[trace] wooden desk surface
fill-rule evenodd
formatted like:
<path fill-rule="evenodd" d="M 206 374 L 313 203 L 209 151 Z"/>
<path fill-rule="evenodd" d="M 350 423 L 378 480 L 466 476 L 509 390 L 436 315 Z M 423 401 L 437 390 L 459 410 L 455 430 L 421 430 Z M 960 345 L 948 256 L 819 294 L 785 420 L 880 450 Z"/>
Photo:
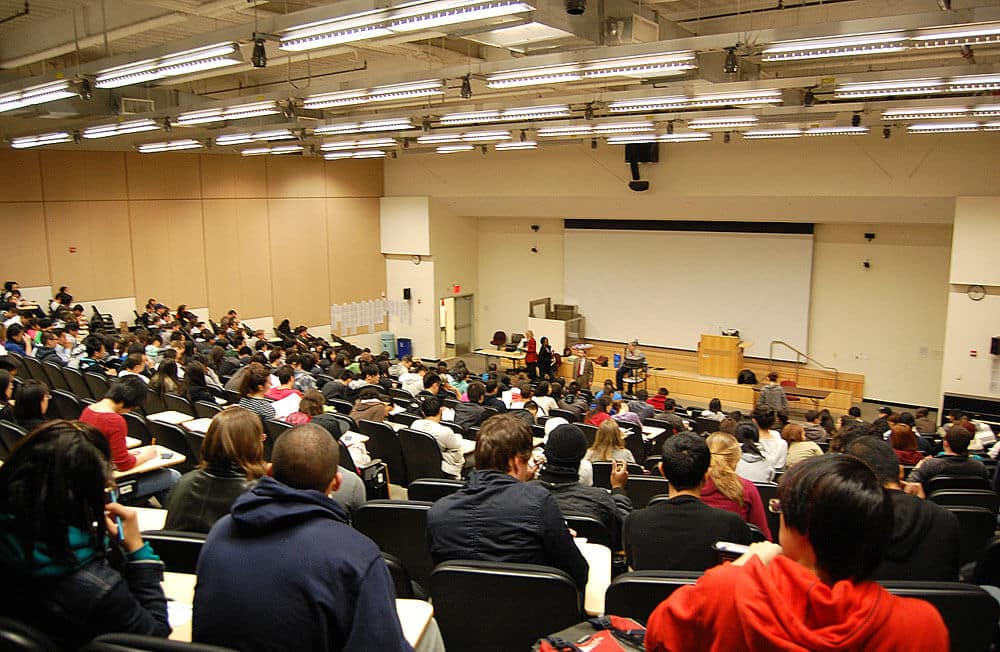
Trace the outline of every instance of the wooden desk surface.
<path fill-rule="evenodd" d="M 162 446 L 156 445 L 158 451 L 160 456 L 142 463 L 124 472 L 114 471 L 114 478 L 119 478 L 128 477 L 132 475 L 143 473 L 180 464 L 186 462 L 186 456 Z M 173 453 L 172 457 L 168 458 L 162 458 L 163 452 Z"/>
<path fill-rule="evenodd" d="M 142 445 L 142 441 L 136 438 L 131 437 L 126 435 L 126 445 L 128 449 L 136 448 Z"/>
<path fill-rule="evenodd" d="M 511 360 L 522 360 L 526 358 L 526 353 L 522 351 L 509 352 L 504 350 L 476 349 L 473 353 L 484 356 L 489 357 L 505 358 Z"/>

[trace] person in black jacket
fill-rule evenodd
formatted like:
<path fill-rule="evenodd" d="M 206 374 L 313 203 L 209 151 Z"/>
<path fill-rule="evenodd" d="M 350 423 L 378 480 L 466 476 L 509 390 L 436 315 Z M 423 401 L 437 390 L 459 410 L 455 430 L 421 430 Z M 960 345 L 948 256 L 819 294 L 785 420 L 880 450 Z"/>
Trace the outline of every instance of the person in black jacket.
<path fill-rule="evenodd" d="M 206 378 L 204 365 L 196 361 L 191 361 L 185 367 L 185 375 L 179 390 L 180 394 L 186 398 L 192 405 L 198 401 L 202 401 L 215 404 L 215 396 L 208 387 Z"/>
<path fill-rule="evenodd" d="M 888 548 L 872 579 L 881 580 L 957 581 L 959 571 L 959 524 L 956 516 L 935 503 L 904 492 L 904 484 L 900 484 L 900 467 L 897 456 L 889 444 L 876 437 L 858 437 L 848 443 L 843 452 L 862 459 L 874 470 L 880 482 L 890 495 L 893 506 L 893 529 Z M 920 485 L 911 485 L 912 491 Z"/>
<path fill-rule="evenodd" d="M 669 499 L 657 502 L 630 514 L 626 520 L 624 531 L 624 545 L 630 568 L 637 570 L 705 570 L 720 562 L 713 545 L 720 541 L 746 545 L 751 542 L 750 532 L 742 518 L 737 514 L 709 506 L 701 501 L 700 494 L 708 476 L 711 454 L 707 444 L 699 435 L 688 432 L 669 437 L 664 444 L 660 471 L 669 481 Z"/>
<path fill-rule="evenodd" d="M 5 583 L 0 595 L 0 615 L 29 623 L 52 637 L 61 649 L 78 649 L 99 634 L 121 632 L 164 637 L 170 635 L 165 598 L 161 585 L 164 565 L 141 538 L 136 511 L 113 502 L 105 504 L 106 488 L 112 484 L 109 443 L 95 428 L 84 423 L 59 420 L 48 423 L 29 435 L 0 469 L 0 569 Z M 120 546 L 125 559 L 120 572 L 109 563 L 110 547 Z"/>
<path fill-rule="evenodd" d="M 549 565 L 565 571 L 582 591 L 587 583 L 589 567 L 573 540 L 557 503 L 551 493 L 542 487 L 526 483 L 534 476 L 535 468 L 530 464 L 532 447 L 531 431 L 525 422 L 512 415 L 500 414 L 486 420 L 478 434 L 475 451 L 476 469 L 470 474 L 465 487 L 453 494 L 437 501 L 427 514 L 427 541 L 434 563 L 450 560 L 478 560 Z"/>
<path fill-rule="evenodd" d="M 283 434 L 275 444 L 269 473 L 235 502 L 230 513 L 214 525 L 200 554 L 193 610 L 192 640 L 242 650 L 366 650 L 413 652 L 402 633 L 395 607 L 393 587 L 385 561 L 375 543 L 349 526 L 347 511 L 327 495 L 341 487 L 338 444 L 321 428 L 305 423 Z"/>
<path fill-rule="evenodd" d="M 453 422 L 465 429 L 477 426 L 485 419 L 488 414 L 483 405 L 486 392 L 486 387 L 482 382 L 474 381 L 468 385 L 467 391 L 468 402 L 459 402 L 454 409 L 455 414 Z"/>

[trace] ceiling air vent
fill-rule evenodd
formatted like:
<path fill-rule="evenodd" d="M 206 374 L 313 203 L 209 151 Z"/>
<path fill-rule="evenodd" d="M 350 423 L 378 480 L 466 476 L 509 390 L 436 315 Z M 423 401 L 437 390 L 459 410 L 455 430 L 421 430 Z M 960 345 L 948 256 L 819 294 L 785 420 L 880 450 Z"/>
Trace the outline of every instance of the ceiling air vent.
<path fill-rule="evenodd" d="M 153 112 L 155 109 L 155 104 L 153 100 L 146 99 L 126 98 L 122 97 L 120 101 L 121 105 L 120 114 L 122 115 L 139 114 Z"/>

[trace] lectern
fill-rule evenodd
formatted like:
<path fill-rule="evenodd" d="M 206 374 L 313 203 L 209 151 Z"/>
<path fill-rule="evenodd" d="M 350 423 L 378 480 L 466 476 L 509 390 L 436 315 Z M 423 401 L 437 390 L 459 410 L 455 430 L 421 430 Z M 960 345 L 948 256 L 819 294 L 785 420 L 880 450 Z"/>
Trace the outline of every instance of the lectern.
<path fill-rule="evenodd" d="M 743 349 L 740 338 L 732 336 L 713 335 L 703 334 L 699 343 L 698 358 L 699 362 L 698 369 L 700 375 L 735 379 L 744 365 Z"/>

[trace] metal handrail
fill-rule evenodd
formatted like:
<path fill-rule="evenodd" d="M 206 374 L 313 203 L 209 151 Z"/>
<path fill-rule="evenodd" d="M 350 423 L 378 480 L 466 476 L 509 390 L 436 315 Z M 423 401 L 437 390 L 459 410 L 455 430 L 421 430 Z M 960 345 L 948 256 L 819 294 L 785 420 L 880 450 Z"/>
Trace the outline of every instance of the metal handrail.
<path fill-rule="evenodd" d="M 839 382 L 839 372 L 837 368 L 823 364 L 810 357 L 810 356 L 784 341 L 778 340 L 770 341 L 769 354 L 769 359 L 772 365 L 775 361 L 774 354 L 774 349 L 775 345 L 781 345 L 795 352 L 796 354 L 795 380 L 797 384 L 799 378 L 799 366 L 803 358 L 807 361 L 815 365 L 824 369 L 834 371 L 835 387 Z"/>

